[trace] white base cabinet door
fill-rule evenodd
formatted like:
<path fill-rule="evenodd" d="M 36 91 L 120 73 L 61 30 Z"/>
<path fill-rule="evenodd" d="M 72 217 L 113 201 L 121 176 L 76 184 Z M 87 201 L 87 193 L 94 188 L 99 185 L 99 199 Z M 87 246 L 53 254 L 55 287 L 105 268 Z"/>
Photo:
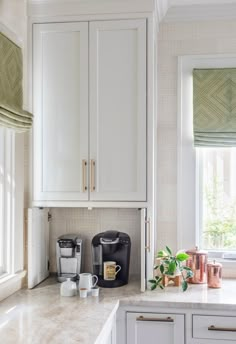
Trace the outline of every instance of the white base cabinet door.
<path fill-rule="evenodd" d="M 185 344 L 185 329 L 184 324 L 185 318 L 183 314 L 177 314 L 139 313 L 127 312 L 127 344 L 146 344 L 150 343 L 171 344 Z"/>

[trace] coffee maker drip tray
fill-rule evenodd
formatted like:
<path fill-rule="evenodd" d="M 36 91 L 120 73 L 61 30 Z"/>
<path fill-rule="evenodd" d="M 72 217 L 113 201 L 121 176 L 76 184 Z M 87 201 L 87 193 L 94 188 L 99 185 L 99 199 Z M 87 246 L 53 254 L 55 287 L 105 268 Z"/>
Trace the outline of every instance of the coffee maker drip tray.
<path fill-rule="evenodd" d="M 104 279 L 100 277 L 98 280 L 98 281 L 97 285 L 104 288 L 113 288 L 120 287 L 124 285 L 124 281 L 120 279 L 112 280 L 111 281 L 105 280 Z"/>
<path fill-rule="evenodd" d="M 58 282 L 62 282 L 66 281 L 67 278 L 69 278 L 73 281 L 76 281 L 77 279 L 77 274 L 71 273 L 61 273 L 60 275 L 59 273 L 57 277 L 58 281 Z"/>

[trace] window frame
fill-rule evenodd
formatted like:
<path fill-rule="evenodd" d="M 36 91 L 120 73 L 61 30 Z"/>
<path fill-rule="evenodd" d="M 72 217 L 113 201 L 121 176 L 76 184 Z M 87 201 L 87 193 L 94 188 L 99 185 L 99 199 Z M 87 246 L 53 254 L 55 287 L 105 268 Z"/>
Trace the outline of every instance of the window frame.
<path fill-rule="evenodd" d="M 12 247 L 11 243 L 14 232 L 13 228 L 14 216 L 14 182 L 15 156 L 13 146 L 14 148 L 14 142 L 15 136 L 12 130 L 7 129 L 2 127 L 0 131 L 1 151 L 1 158 L 1 187 L 2 191 L 1 196 L 1 219 L 0 228 L 2 240 L 2 243 L 0 242 L 2 254 L 2 259 L 3 263 L 0 269 L 0 279 L 12 273 Z"/>
<path fill-rule="evenodd" d="M 197 201 L 197 197 L 200 197 L 198 188 L 199 182 L 197 179 L 200 175 L 199 170 L 201 167 L 201 161 L 197 150 L 193 146 L 193 113 L 192 100 L 193 96 L 192 75 L 193 68 L 236 68 L 236 54 L 219 54 L 217 55 L 187 55 L 178 57 L 178 93 L 177 97 L 178 101 L 177 139 L 178 140 L 177 147 L 177 234 L 177 244 L 179 248 L 189 249 L 199 245 L 199 223 L 201 210 Z M 230 277 L 236 277 L 236 260 L 232 261 L 215 257 L 223 263 L 224 271 L 224 275 Z M 210 252 L 209 257 L 214 258 L 212 254 Z"/>
<path fill-rule="evenodd" d="M 14 143 L 11 147 L 12 154 L 11 159 L 13 159 L 14 167 L 12 169 L 13 177 L 15 182 L 14 187 L 14 192 L 11 196 L 13 202 L 11 228 L 11 239 L 9 242 L 11 252 L 10 253 L 9 267 L 8 271 L 0 276 L 0 301 L 21 288 L 23 280 L 26 274 L 25 268 L 24 253 L 26 249 L 24 240 L 24 230 L 25 226 L 24 215 L 24 169 L 25 165 L 24 158 L 24 140 L 26 136 L 23 133 L 19 134 L 13 132 L 14 138 Z M 23 56 L 23 84 L 24 104 L 27 104 L 26 94 L 27 88 L 26 82 L 27 80 L 27 54 L 24 43 L 25 37 L 21 41 L 19 38 L 16 33 L 15 33 L 2 23 L 0 23 L 1 32 L 5 35 L 17 45 L 22 48 Z"/>
<path fill-rule="evenodd" d="M 0 284 L 4 282 L 18 272 L 23 271 L 24 265 L 24 195 L 24 135 L 20 134 L 16 134 L 13 130 L 5 128 L 1 128 L 1 153 L 2 157 L 1 162 L 2 166 L 1 175 L 2 194 L 0 207 L 2 215 L 1 220 L 0 229 L 3 233 L 3 247 L 5 259 L 0 276 Z"/>

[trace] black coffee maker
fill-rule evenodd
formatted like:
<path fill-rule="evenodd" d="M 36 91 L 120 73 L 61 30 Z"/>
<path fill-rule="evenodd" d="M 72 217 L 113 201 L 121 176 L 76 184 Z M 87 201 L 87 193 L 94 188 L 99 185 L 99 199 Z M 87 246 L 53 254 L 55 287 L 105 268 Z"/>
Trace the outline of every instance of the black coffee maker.
<path fill-rule="evenodd" d="M 119 287 L 124 285 L 128 283 L 129 273 L 130 256 L 131 242 L 130 237 L 125 233 L 120 232 L 116 231 L 108 231 L 101 233 L 97 234 L 92 240 L 92 254 L 93 274 L 98 275 L 98 283 L 97 283 L 100 287 L 111 288 Z M 116 265 L 120 265 L 121 269 L 117 274 L 115 280 L 104 280 L 104 263 L 109 261 L 115 261 Z"/>

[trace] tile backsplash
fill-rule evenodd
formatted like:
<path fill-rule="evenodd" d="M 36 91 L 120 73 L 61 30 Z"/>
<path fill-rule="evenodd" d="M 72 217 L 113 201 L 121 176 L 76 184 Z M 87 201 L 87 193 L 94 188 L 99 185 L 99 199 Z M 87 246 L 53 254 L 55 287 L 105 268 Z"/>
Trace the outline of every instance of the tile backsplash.
<path fill-rule="evenodd" d="M 84 241 L 84 253 L 83 257 L 84 261 L 84 271 L 88 272 L 92 272 L 91 247 L 91 241 L 94 236 L 99 233 L 108 230 L 115 230 L 127 233 L 131 239 L 130 275 L 135 275 L 140 276 L 140 263 L 141 259 L 140 254 L 141 222 L 140 211 L 136 209 L 98 209 L 98 208 L 90 210 L 86 208 L 52 208 L 50 210 L 52 217 L 50 224 L 50 268 L 51 272 L 56 272 L 56 240 L 61 235 L 71 233 L 77 233 Z"/>

